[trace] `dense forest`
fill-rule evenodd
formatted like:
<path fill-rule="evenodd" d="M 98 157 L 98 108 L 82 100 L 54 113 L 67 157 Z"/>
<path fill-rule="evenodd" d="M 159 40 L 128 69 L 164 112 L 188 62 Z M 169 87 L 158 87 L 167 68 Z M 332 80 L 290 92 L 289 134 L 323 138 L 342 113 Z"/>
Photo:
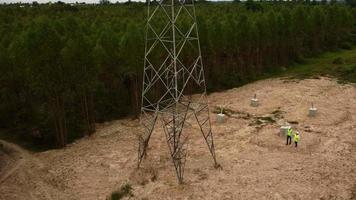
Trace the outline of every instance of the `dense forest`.
<path fill-rule="evenodd" d="M 62 147 L 74 139 L 91 134 L 95 131 L 95 123 L 102 122 L 127 116 L 137 117 L 140 103 L 140 89 L 142 78 L 146 8 L 144 3 L 109 4 L 104 0 L 102 5 L 68 4 L 60 3 L 50 4 L 17 4 L 0 6 L 0 131 L 10 133 L 35 144 Z M 294 63 L 303 62 L 303 58 L 314 56 L 326 51 L 352 48 L 356 43 L 356 9 L 350 5 L 312 1 L 302 2 L 257 2 L 249 1 L 242 3 L 236 1 L 232 3 L 216 3 L 198 2 L 196 8 L 202 53 L 209 92 L 238 86 L 257 79 L 262 76 L 290 66 Z"/>

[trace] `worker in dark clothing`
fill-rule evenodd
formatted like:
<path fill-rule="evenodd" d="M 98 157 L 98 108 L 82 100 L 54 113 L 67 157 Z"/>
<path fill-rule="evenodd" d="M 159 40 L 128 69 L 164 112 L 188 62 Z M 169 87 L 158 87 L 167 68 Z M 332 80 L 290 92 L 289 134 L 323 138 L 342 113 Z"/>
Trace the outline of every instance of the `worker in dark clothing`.
<path fill-rule="evenodd" d="M 290 145 L 291 144 L 292 136 L 291 138 L 292 134 L 292 130 L 290 127 L 287 131 L 287 141 L 286 145 Z"/>

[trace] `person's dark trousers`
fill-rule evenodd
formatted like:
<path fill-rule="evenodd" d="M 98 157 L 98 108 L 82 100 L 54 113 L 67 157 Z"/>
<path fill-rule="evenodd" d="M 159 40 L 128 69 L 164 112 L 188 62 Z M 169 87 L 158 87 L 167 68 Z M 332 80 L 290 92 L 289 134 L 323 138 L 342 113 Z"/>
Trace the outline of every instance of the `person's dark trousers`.
<path fill-rule="evenodd" d="M 295 142 L 295 147 L 297 147 L 298 142 Z"/>
<path fill-rule="evenodd" d="M 292 144 L 291 143 L 291 136 L 287 136 L 287 141 L 286 145 Z"/>

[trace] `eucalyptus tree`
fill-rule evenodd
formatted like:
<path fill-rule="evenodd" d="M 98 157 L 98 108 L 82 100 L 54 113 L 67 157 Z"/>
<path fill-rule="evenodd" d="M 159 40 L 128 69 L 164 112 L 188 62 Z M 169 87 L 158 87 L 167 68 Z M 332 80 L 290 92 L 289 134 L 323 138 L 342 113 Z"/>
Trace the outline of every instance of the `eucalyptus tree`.
<path fill-rule="evenodd" d="M 140 53 L 139 49 L 144 50 L 144 37 L 142 33 L 144 32 L 142 28 L 144 26 L 141 24 L 137 25 L 134 21 L 129 21 L 126 30 L 121 39 L 120 44 L 120 49 L 123 49 L 120 53 L 120 57 L 122 61 L 122 69 L 127 89 L 130 95 L 130 99 L 132 111 L 132 114 L 137 118 L 140 111 L 140 100 L 142 77 L 143 55 L 143 51 Z"/>
<path fill-rule="evenodd" d="M 60 53 L 63 45 L 62 41 L 54 26 L 48 18 L 42 17 L 35 20 L 24 34 L 23 49 L 23 57 L 25 58 L 26 76 L 32 92 L 44 99 L 45 107 L 48 108 L 49 116 L 53 122 L 53 126 L 55 131 L 55 138 L 57 146 L 62 147 L 66 145 L 67 139 L 67 127 L 65 101 L 68 81 L 66 78 L 68 74 L 67 68 L 63 66 Z"/>
<path fill-rule="evenodd" d="M 75 19 L 71 18 L 66 20 L 67 23 L 65 28 L 67 32 L 65 45 L 61 51 L 61 55 L 63 60 L 63 65 L 67 68 L 69 72 L 67 78 L 69 81 L 70 86 L 75 94 L 74 100 L 75 101 L 71 103 L 75 105 L 78 100 L 80 109 L 81 117 L 80 121 L 84 130 L 85 134 L 90 135 L 95 131 L 95 122 L 94 99 L 94 93 L 97 81 L 97 69 L 93 62 L 94 58 L 92 54 L 92 45 L 89 37 L 84 34 L 82 25 Z"/>

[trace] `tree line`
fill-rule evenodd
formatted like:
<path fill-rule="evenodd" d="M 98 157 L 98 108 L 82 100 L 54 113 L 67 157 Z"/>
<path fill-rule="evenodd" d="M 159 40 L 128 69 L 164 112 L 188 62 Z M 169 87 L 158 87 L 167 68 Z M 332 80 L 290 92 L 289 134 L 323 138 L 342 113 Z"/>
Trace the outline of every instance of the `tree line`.
<path fill-rule="evenodd" d="M 71 5 L 59 3 L 50 5 L 30 4 L 25 6 L 13 5 L 0 5 L 0 129 L 16 134 L 24 140 L 32 140 L 35 144 L 63 147 L 69 142 L 85 135 L 91 135 L 95 130 L 95 123 L 111 120 L 131 115 L 136 118 L 139 112 L 143 64 L 146 5 L 142 3 L 92 5 Z M 267 73 L 272 73 L 298 62 L 302 62 L 305 57 L 314 56 L 326 51 L 352 47 L 356 42 L 356 9 L 346 5 L 326 5 L 289 2 L 269 2 L 259 3 L 250 1 L 245 3 L 198 3 L 196 7 L 202 53 L 208 85 L 208 91 L 212 91 L 234 87 L 250 82 Z"/>

